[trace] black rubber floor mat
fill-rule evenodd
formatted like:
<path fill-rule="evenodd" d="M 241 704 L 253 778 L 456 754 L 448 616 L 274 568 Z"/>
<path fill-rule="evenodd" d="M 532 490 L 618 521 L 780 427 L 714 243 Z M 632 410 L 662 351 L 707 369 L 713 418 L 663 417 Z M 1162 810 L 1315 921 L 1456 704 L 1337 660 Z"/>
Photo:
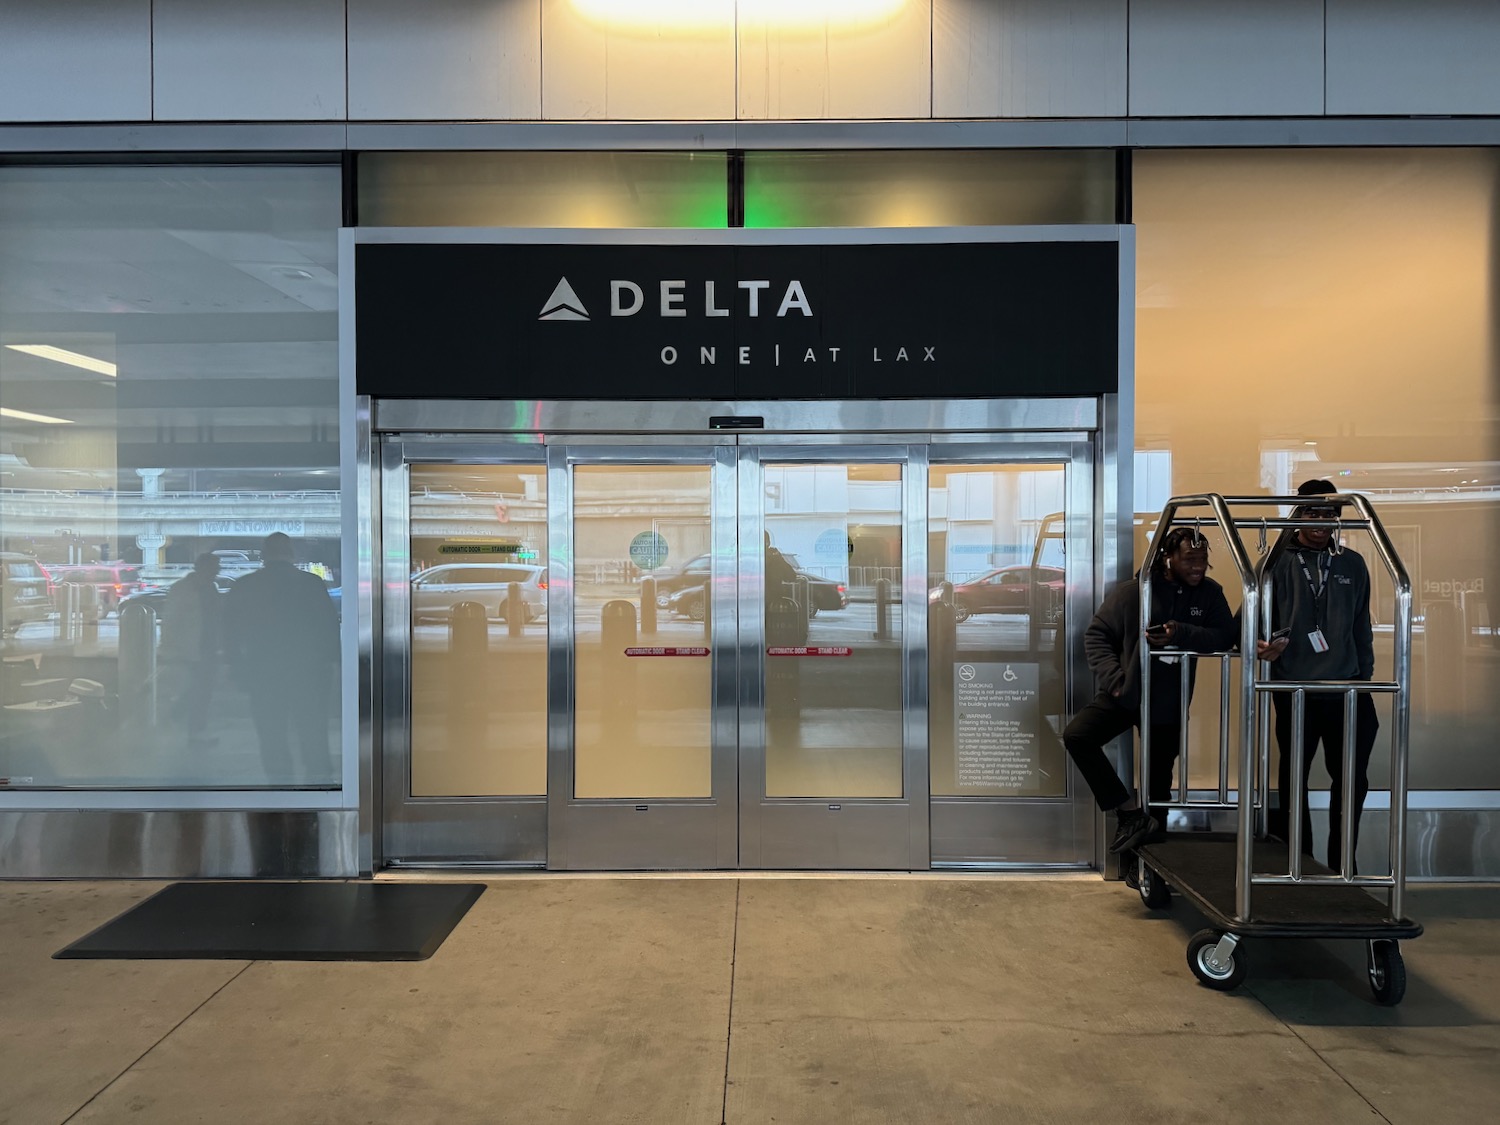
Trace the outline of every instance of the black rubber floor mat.
<path fill-rule="evenodd" d="M 431 883 L 255 882 L 186 882 L 170 886 L 53 955 L 59 958 L 290 960 L 424 960 L 433 954 L 485 889 L 482 884 Z"/>

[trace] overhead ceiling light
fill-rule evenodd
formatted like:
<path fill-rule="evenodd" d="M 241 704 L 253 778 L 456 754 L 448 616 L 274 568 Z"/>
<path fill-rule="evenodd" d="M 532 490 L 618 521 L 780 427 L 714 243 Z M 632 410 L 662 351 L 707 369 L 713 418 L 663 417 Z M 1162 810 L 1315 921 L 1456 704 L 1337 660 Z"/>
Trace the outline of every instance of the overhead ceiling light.
<path fill-rule="evenodd" d="M 112 363 L 79 353 L 47 345 L 5 344 L 9 349 L 87 370 L 112 377 L 117 377 L 117 366 Z"/>
<path fill-rule="evenodd" d="M 738 0 L 738 4 L 722 0 L 570 0 L 574 9 L 583 19 L 618 30 L 646 31 L 651 34 L 732 32 L 736 24 L 762 23 L 778 31 L 822 31 L 832 28 L 846 31 L 876 27 L 891 21 L 912 5 L 912 0 Z"/>
<path fill-rule="evenodd" d="M 6 408 L 0 408 L 0 416 L 17 420 L 53 424 L 72 424 L 73 420 Z"/>

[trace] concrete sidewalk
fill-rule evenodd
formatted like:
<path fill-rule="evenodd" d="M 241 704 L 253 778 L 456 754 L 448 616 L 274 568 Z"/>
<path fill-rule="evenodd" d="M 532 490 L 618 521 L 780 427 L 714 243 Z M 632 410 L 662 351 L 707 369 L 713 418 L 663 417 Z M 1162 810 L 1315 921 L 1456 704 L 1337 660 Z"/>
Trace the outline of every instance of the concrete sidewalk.
<path fill-rule="evenodd" d="M 518 876 L 496 879 L 437 954 L 424 963 L 51 961 L 51 953 L 153 892 L 159 883 L 0 883 L 0 1125 L 76 1122 L 350 1123 L 639 1122 L 643 1123 L 1026 1122 L 1393 1122 L 1425 1125 L 1493 1119 L 1500 1092 L 1500 888 L 1413 888 L 1409 907 L 1429 933 L 1405 947 L 1411 989 L 1401 1008 L 1381 1009 L 1370 1000 L 1359 943 L 1245 943 L 1251 974 L 1243 989 L 1226 995 L 1199 987 L 1185 964 L 1185 940 L 1203 923 L 1179 902 L 1170 914 L 1149 915 L 1132 891 L 1091 878 L 584 878 Z"/>

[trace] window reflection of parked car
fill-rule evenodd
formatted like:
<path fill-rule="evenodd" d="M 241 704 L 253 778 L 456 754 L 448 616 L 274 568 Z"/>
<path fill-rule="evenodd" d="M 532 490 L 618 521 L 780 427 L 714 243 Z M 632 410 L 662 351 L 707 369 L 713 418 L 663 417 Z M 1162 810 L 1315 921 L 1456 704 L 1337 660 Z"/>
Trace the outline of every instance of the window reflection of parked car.
<path fill-rule="evenodd" d="M 155 610 L 159 618 L 164 617 L 168 594 L 170 587 L 162 585 L 154 585 L 121 599 L 119 609 L 122 614 L 131 605 L 145 605 Z M 237 577 L 220 574 L 213 579 L 220 594 L 228 593 Z"/>
<path fill-rule="evenodd" d="M 2 553 L 0 557 L 0 630 L 5 635 L 13 635 L 22 625 L 47 620 L 52 608 L 49 592 L 50 581 L 48 572 L 30 557 L 16 553 Z"/>
<path fill-rule="evenodd" d="M 1065 576 L 1061 569 L 1050 567 L 1012 567 L 992 571 L 968 582 L 954 584 L 953 593 L 956 621 L 961 622 L 976 614 L 987 613 L 1020 614 L 1035 612 L 1045 621 L 1055 621 L 1060 618 L 1064 604 Z M 935 588 L 929 595 L 930 602 L 938 600 L 942 592 Z"/>
<path fill-rule="evenodd" d="M 419 573 L 410 581 L 413 622 L 428 620 L 448 620 L 453 606 L 461 602 L 476 602 L 484 607 L 487 618 L 505 621 L 510 584 L 519 584 L 527 622 L 535 620 L 546 614 L 547 570 L 541 566 L 507 563 L 458 563 L 435 566 Z"/>
<path fill-rule="evenodd" d="M 660 568 L 649 575 L 656 583 L 656 595 L 658 607 L 669 607 L 672 596 L 686 589 L 707 584 L 711 575 L 711 556 L 705 553 L 688 560 L 680 566 Z"/>
<path fill-rule="evenodd" d="M 816 616 L 819 611 L 828 610 L 834 611 L 846 608 L 848 604 L 848 594 L 845 586 L 830 580 L 798 571 L 798 577 L 807 579 L 810 602 L 809 616 Z M 665 606 L 673 613 L 697 621 L 704 620 L 706 583 L 681 589 L 669 597 Z"/>
<path fill-rule="evenodd" d="M 49 566 L 48 571 L 52 579 L 52 596 L 57 599 L 57 588 L 68 585 L 93 587 L 97 592 L 99 610 L 102 615 L 112 612 L 122 600 L 140 588 L 140 567 L 118 562 L 93 564 L 62 564 Z"/>

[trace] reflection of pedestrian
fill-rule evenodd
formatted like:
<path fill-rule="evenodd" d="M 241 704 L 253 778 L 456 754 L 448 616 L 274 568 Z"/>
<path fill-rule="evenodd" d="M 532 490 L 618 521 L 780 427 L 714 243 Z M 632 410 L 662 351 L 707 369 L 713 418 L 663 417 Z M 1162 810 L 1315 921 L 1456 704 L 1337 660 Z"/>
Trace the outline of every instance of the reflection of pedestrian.
<path fill-rule="evenodd" d="M 796 602 L 797 572 L 781 553 L 771 545 L 770 534 L 765 534 L 765 587 L 767 642 L 774 646 L 800 646 L 807 641 L 807 609 Z"/>
<path fill-rule="evenodd" d="M 262 549 L 263 567 L 238 578 L 228 598 L 230 647 L 236 658 L 237 672 L 245 684 L 266 768 L 272 781 L 306 784 L 326 781 L 329 766 L 327 698 L 331 675 L 339 654 L 337 614 L 324 581 L 293 566 L 293 541 L 282 532 L 267 536 Z M 293 761 L 292 746 L 295 741 L 299 762 Z"/>
<path fill-rule="evenodd" d="M 222 607 L 215 579 L 219 572 L 219 558 L 210 552 L 197 556 L 192 571 L 170 587 L 165 599 L 160 654 L 173 688 L 169 706 L 173 717 L 184 721 L 189 747 L 203 747 L 212 743 L 206 732 L 222 637 Z"/>

